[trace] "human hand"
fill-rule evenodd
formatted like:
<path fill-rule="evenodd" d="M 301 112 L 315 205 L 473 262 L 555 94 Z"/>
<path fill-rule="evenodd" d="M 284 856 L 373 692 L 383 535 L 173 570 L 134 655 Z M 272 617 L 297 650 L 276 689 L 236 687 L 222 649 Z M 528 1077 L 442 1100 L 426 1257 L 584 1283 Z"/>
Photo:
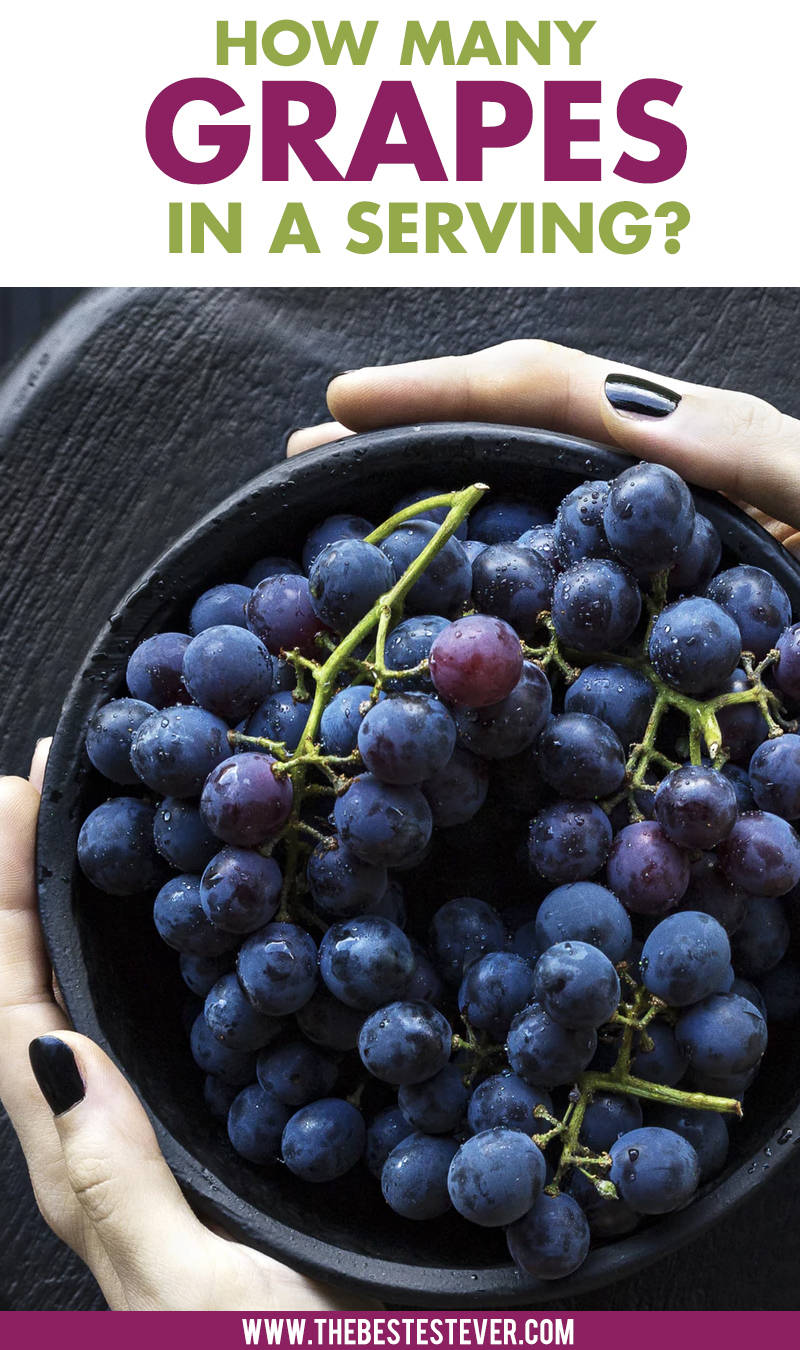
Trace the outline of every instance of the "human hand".
<path fill-rule="evenodd" d="M 69 1029 L 68 1019 L 56 1001 L 37 914 L 34 872 L 36 817 L 49 742 L 39 742 L 28 778 L 0 777 L 0 1089 L 0 1096 L 23 1147 L 38 1206 L 47 1223 L 88 1265 L 114 1310 L 283 1310 L 316 1311 L 368 1306 L 368 1300 L 350 1299 L 305 1278 L 264 1255 L 209 1229 L 190 1209 L 160 1151 L 149 1119 L 128 1082 L 96 1044 Z"/>
<path fill-rule="evenodd" d="M 287 453 L 292 455 L 358 431 L 423 421 L 468 420 L 538 426 L 612 443 L 634 457 L 666 464 L 691 482 L 726 494 L 743 506 L 793 552 L 800 557 L 800 422 L 752 395 L 695 385 L 624 365 L 545 341 L 519 339 L 471 354 L 349 372 L 334 379 L 328 389 L 328 404 L 335 421 L 299 431 L 289 438 Z"/>

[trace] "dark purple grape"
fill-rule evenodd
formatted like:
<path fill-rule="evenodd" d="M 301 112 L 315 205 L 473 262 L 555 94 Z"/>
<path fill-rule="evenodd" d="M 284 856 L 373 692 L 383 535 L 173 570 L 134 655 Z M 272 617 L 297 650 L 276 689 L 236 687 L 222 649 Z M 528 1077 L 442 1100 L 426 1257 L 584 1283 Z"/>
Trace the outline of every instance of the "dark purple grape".
<path fill-rule="evenodd" d="M 520 679 L 507 697 L 496 703 L 480 708 L 459 708 L 455 714 L 459 740 L 464 748 L 487 760 L 503 760 L 515 756 L 533 744 L 549 717 L 552 705 L 552 691 L 546 675 L 541 667 L 529 661 L 524 661 Z"/>
<path fill-rule="evenodd" d="M 207 710 L 192 706 L 177 706 L 156 712 L 142 722 L 134 734 L 131 751 L 131 762 L 140 779 L 155 792 L 174 797 L 190 797 L 199 795 L 208 776 L 230 753 L 227 724 Z"/>
<path fill-rule="evenodd" d="M 445 1065 L 437 1074 L 421 1083 L 401 1085 L 398 1092 L 398 1104 L 410 1127 L 428 1134 L 448 1134 L 458 1131 L 462 1125 L 470 1092 L 464 1084 L 462 1072 L 457 1065 L 451 1062 Z"/>
<path fill-rule="evenodd" d="M 247 627 L 258 636 L 271 654 L 279 655 L 283 651 L 299 650 L 301 654 L 309 658 L 319 655 L 319 649 L 315 641 L 316 635 L 325 629 L 313 608 L 307 578 L 300 576 L 283 574 L 267 578 L 255 587 L 247 605 Z"/>
<path fill-rule="evenodd" d="M 755 802 L 747 772 L 738 765 L 733 763 L 726 763 L 722 769 L 722 773 L 733 785 L 737 800 L 737 811 L 742 814 L 755 808 Z"/>
<path fill-rule="evenodd" d="M 780 692 L 793 702 L 800 702 L 800 624 L 793 624 L 785 629 L 774 644 L 780 655 L 780 660 L 773 668 L 775 682 Z"/>
<path fill-rule="evenodd" d="M 563 565 L 558 553 L 554 522 L 535 526 L 521 534 L 515 542 L 521 547 L 528 548 L 548 564 L 556 576 L 561 571 Z"/>
<path fill-rule="evenodd" d="M 367 770 L 382 782 L 397 785 L 418 784 L 443 768 L 452 756 L 456 740 L 456 724 L 444 704 L 432 695 L 420 693 L 394 694 L 377 703 L 366 713 L 358 732 L 358 748 Z"/>
<path fill-rule="evenodd" d="M 374 531 L 374 526 L 365 518 L 352 514 L 337 514 L 327 518 L 312 529 L 307 537 L 302 550 L 303 569 L 309 574 L 316 559 L 325 547 L 338 541 L 347 539 L 362 540 Z"/>
<path fill-rule="evenodd" d="M 765 570 L 749 565 L 739 565 L 717 575 L 707 587 L 706 594 L 726 611 L 735 623 L 741 636 L 741 647 L 760 660 L 774 647 L 780 636 L 792 622 L 791 603 L 781 584 Z"/>
<path fill-rule="evenodd" d="M 452 1034 L 449 1023 L 437 1009 L 428 1003 L 399 1001 L 378 1009 L 367 1017 L 359 1034 L 358 1046 L 362 1063 L 375 1078 L 395 1086 L 422 1082 L 439 1072 L 450 1059 Z"/>
<path fill-rule="evenodd" d="M 608 1152 L 620 1135 L 641 1126 L 643 1118 L 641 1105 L 638 1099 L 613 1092 L 594 1094 L 587 1106 L 580 1129 L 581 1141 L 594 1153 Z"/>
<path fill-rule="evenodd" d="M 661 782 L 655 795 L 655 817 L 668 837 L 675 843 L 687 849 L 711 849 L 730 833 L 737 816 L 736 794 L 730 781 L 716 770 L 696 765 L 687 764 L 670 772 Z"/>
<path fill-rule="evenodd" d="M 461 1145 L 450 1166 L 448 1176 L 448 1189 L 453 1206 L 462 1217 L 475 1224 L 488 1228 L 501 1227 L 520 1219 L 528 1212 L 545 1184 L 546 1166 L 543 1153 L 533 1140 L 519 1131 L 496 1127 L 472 1136 Z"/>
<path fill-rule="evenodd" d="M 551 718 L 539 737 L 537 748 L 542 776 L 560 795 L 575 799 L 589 799 L 607 796 L 620 788 L 625 776 L 625 756 L 619 739 L 610 727 L 595 717 L 582 713 L 565 713 Z"/>
<path fill-rule="evenodd" d="M 718 869 L 716 854 L 710 852 L 701 854 L 690 863 L 690 882 L 679 906 L 679 911 L 698 911 L 708 914 L 719 922 L 729 935 L 735 932 L 744 919 L 748 897 L 747 892 L 734 884 Z"/>
<path fill-rule="evenodd" d="M 790 929 L 783 904 L 780 900 L 764 896 L 750 896 L 744 918 L 733 936 L 731 945 L 734 965 L 738 974 L 751 978 L 759 978 L 777 965 L 785 955 L 790 941 Z"/>
<path fill-rule="evenodd" d="M 662 1020 L 649 1023 L 644 1037 L 638 1036 L 630 1072 L 643 1079 L 670 1087 L 677 1085 L 685 1075 L 688 1064 L 687 1052 L 677 1041 L 673 1028 Z"/>
<path fill-rule="evenodd" d="M 584 668 L 567 690 L 564 699 L 564 712 L 577 712 L 592 715 L 612 728 L 625 748 L 640 741 L 646 729 L 655 700 L 655 691 L 651 682 L 641 673 L 628 667 L 615 664 L 594 664 Z"/>
<path fill-rule="evenodd" d="M 296 1012 L 296 1022 L 301 1033 L 310 1041 L 327 1049 L 340 1052 L 356 1049 L 359 1032 L 364 1019 L 363 1013 L 348 1007 L 332 996 L 324 986 L 318 986 L 308 1001 Z"/>
<path fill-rule="evenodd" d="M 183 670 L 186 687 L 196 702 L 213 713 L 232 721 L 239 721 L 266 696 L 272 686 L 272 672 L 267 651 L 261 640 L 246 628 L 229 625 L 222 625 L 205 629 L 192 639 L 185 652 Z"/>
<path fill-rule="evenodd" d="M 223 1044 L 231 1048 L 247 1051 L 258 1051 L 278 1036 L 284 1026 L 283 1019 L 271 1017 L 256 1010 L 246 997 L 235 974 L 231 972 L 222 976 L 209 992 L 205 1000 L 204 1015 L 213 1036 Z"/>
<path fill-rule="evenodd" d="M 700 1171 L 700 1182 L 706 1181 L 721 1171 L 725 1163 L 729 1149 L 729 1138 L 725 1117 L 714 1111 L 703 1111 L 656 1103 L 648 1103 L 647 1114 L 648 1125 L 655 1125 L 673 1131 L 681 1136 L 691 1144 L 697 1154 Z"/>
<path fill-rule="evenodd" d="M 475 1090 L 470 1100 L 468 1110 L 468 1124 L 474 1134 L 499 1126 L 519 1130 L 529 1135 L 546 1132 L 549 1127 L 547 1120 L 535 1114 L 537 1106 L 552 1114 L 553 1105 L 548 1093 L 530 1085 L 517 1075 L 507 1070 L 483 1080 Z"/>
<path fill-rule="evenodd" d="M 471 962 L 492 951 L 499 951 L 505 946 L 506 936 L 505 926 L 499 914 L 482 900 L 470 897 L 463 897 L 448 901 L 437 910 L 431 922 L 430 937 L 430 951 L 436 966 L 449 984 L 459 985 L 465 970 Z"/>
<path fill-rule="evenodd" d="M 730 965 L 731 949 L 727 934 L 721 924 L 707 914 L 694 910 L 670 915 L 655 926 L 644 943 L 640 966 L 644 986 L 671 1007 L 683 1007 L 699 1001 L 711 993 L 718 992 Z"/>
<path fill-rule="evenodd" d="M 575 1030 L 569 1029 L 554 1021 L 539 1003 L 534 1002 L 518 1014 L 511 1023 L 506 1045 L 509 1063 L 513 1071 L 533 1086 L 547 1089 L 573 1083 L 590 1063 L 597 1046 L 597 1035 L 594 1028 Z"/>
<path fill-rule="evenodd" d="M 579 1205 L 571 1196 L 563 1192 L 553 1196 L 544 1191 L 537 1199 L 529 1212 L 508 1228 L 506 1235 L 510 1255 L 521 1274 L 540 1280 L 560 1279 L 570 1275 L 582 1265 L 588 1254 L 591 1236 L 588 1222 Z"/>
<path fill-rule="evenodd" d="M 179 798 L 165 797 L 155 812 L 153 831 L 157 851 L 179 872 L 201 873 L 218 850 L 219 844 L 205 823 L 196 804 Z"/>
<path fill-rule="evenodd" d="M 292 923 L 274 922 L 248 937 L 240 949 L 237 962 L 238 977 L 246 995 L 255 1008 L 272 1016 L 279 1016 L 301 1010 L 314 993 L 317 981 L 317 950 L 313 940 L 307 932 Z"/>
<path fill-rule="evenodd" d="M 202 1013 L 200 1013 L 193 1022 L 190 1033 L 190 1045 L 192 1056 L 196 1064 L 204 1073 L 213 1075 L 229 1085 L 239 1087 L 253 1080 L 255 1072 L 255 1055 L 251 1052 L 238 1050 L 223 1044 L 214 1037 Z"/>
<path fill-rule="evenodd" d="M 495 617 L 479 614 L 457 620 L 437 633 L 429 649 L 431 677 L 438 693 L 447 700 L 465 707 L 480 708 L 496 704 L 512 693 L 522 674 L 523 658 L 519 638 L 510 625 Z"/>
<path fill-rule="evenodd" d="M 153 834 L 154 810 L 149 803 L 130 797 L 118 797 L 100 804 L 85 820 L 78 835 L 77 854 L 80 868 L 92 885 L 110 895 L 132 895 L 157 885 L 167 873 L 163 860 L 156 851 Z"/>
<path fill-rule="evenodd" d="M 721 554 L 721 541 L 717 529 L 708 518 L 696 513 L 692 534 L 688 544 L 669 571 L 668 590 L 671 595 L 680 595 L 689 591 L 702 592 L 714 575 L 719 565 Z"/>
<path fill-rule="evenodd" d="M 735 763 L 747 765 L 757 747 L 767 738 L 768 730 L 764 716 L 758 704 L 753 701 L 720 707 L 716 715 L 722 736 L 722 745 Z M 720 694 L 745 691 L 751 687 L 751 682 L 743 669 L 737 668 L 714 692 Z"/>
<path fill-rule="evenodd" d="M 472 570 L 463 548 L 456 538 L 450 537 L 409 591 L 405 599 L 405 607 L 410 614 L 441 614 L 449 618 L 466 604 L 471 590 Z M 399 580 L 434 536 L 438 527 L 432 522 L 424 520 L 411 520 L 401 526 L 380 543 L 380 547 L 393 564 L 395 577 Z"/>
<path fill-rule="evenodd" d="M 263 926 L 273 917 L 278 905 L 282 882 L 281 869 L 273 858 L 263 856 L 254 850 L 228 846 L 215 854 L 203 872 L 200 883 L 200 897 L 204 912 L 209 920 L 224 931 L 239 934 L 250 933 Z"/>
<path fill-rule="evenodd" d="M 385 645 L 385 664 L 388 669 L 397 671 L 413 669 L 429 658 L 433 642 L 440 633 L 449 627 L 448 619 L 437 615 L 417 615 L 404 620 L 396 626 L 388 636 Z M 410 677 L 387 679 L 384 686 L 386 690 L 432 692 L 434 688 L 431 676 L 426 672 Z"/>
<path fill-rule="evenodd" d="M 582 558 L 607 557 L 610 551 L 603 523 L 603 513 L 607 501 L 610 484 L 604 481 L 589 481 L 573 489 L 560 503 L 554 526 L 554 538 L 562 566 L 566 567 Z"/>
<path fill-rule="evenodd" d="M 487 953 L 467 965 L 458 991 L 458 1006 L 462 1017 L 472 1028 L 486 1032 L 494 1041 L 503 1041 L 514 1016 L 531 1001 L 534 993 L 534 970 L 528 961 L 513 952 L 496 951 Z"/>
<path fill-rule="evenodd" d="M 763 1018 L 754 1006 L 736 994 L 714 994 L 682 1012 L 675 1029 L 677 1043 L 685 1051 L 694 1072 L 719 1077 L 746 1072 L 759 1062 L 767 1046 L 767 1029 Z"/>
<path fill-rule="evenodd" d="M 372 1175 L 380 1180 L 384 1165 L 388 1157 L 397 1145 L 414 1133 L 406 1118 L 398 1107 L 387 1107 L 380 1111 L 367 1126 L 364 1160 Z"/>
<path fill-rule="evenodd" d="M 682 693 L 697 696 L 707 695 L 725 683 L 736 667 L 741 657 L 741 645 L 738 628 L 732 618 L 714 601 L 699 595 L 677 601 L 663 609 L 656 619 L 650 634 L 649 656 L 657 675 L 665 682 Z"/>
<path fill-rule="evenodd" d="M 374 703 L 372 685 L 353 685 L 338 692 L 324 709 L 320 724 L 320 742 L 325 753 L 341 757 L 348 757 L 356 750 L 361 722 Z M 381 700 L 385 695 L 379 694 Z"/>
<path fill-rule="evenodd" d="M 214 587 L 203 593 L 193 605 L 189 620 L 189 632 L 193 638 L 207 629 L 221 625 L 232 625 L 246 629 L 246 620 L 245 607 L 251 593 L 251 586 L 225 583 Z"/>
<path fill-rule="evenodd" d="M 333 924 L 323 936 L 319 951 L 319 966 L 321 978 L 333 996 L 350 1007 L 369 1011 L 404 996 L 414 969 L 415 959 L 409 940 L 403 932 L 388 920 L 374 915 L 364 915 Z"/>
<path fill-rule="evenodd" d="M 603 514 L 603 522 L 608 540 L 614 553 L 636 572 L 654 573 L 675 564 L 690 545 L 694 531 L 695 509 L 690 491 L 681 478 L 671 470 L 659 464 L 641 463 L 622 472 L 611 484 Z"/>
<path fill-rule="evenodd" d="M 187 953 L 180 953 L 179 966 L 182 979 L 191 992 L 203 1001 L 210 990 L 224 974 L 230 972 L 234 959 L 230 952 L 215 956 L 198 956 Z"/>
<path fill-rule="evenodd" d="M 254 589 L 260 582 L 272 577 L 282 575 L 302 575 L 302 569 L 292 560 L 285 557 L 272 555 L 258 560 L 250 567 L 244 577 L 244 583 L 248 589 Z"/>
<path fill-rule="evenodd" d="M 155 926 L 160 936 L 169 946 L 180 952 L 198 956 L 216 956 L 231 951 L 236 945 L 236 937 L 212 924 L 202 907 L 199 877 L 186 874 L 172 878 L 163 885 L 156 895 L 153 914 Z"/>
<path fill-rule="evenodd" d="M 800 734 L 786 733 L 779 737 L 764 741 L 753 754 L 749 765 L 748 774 L 755 802 L 761 810 L 772 812 L 791 822 L 800 818 Z"/>
<path fill-rule="evenodd" d="M 471 537 L 488 545 L 492 545 L 514 541 L 524 532 L 549 521 L 549 513 L 532 502 L 512 497 L 495 496 L 478 506 L 471 514 L 469 522 L 469 532 Z"/>
<path fill-rule="evenodd" d="M 437 1135 L 433 1136 L 416 1132 L 411 1134 L 396 1145 L 385 1161 L 381 1176 L 383 1197 L 392 1210 L 406 1219 L 421 1221 L 435 1219 L 446 1213 L 451 1207 L 447 1184 L 449 1166 L 459 1146 L 454 1139 Z"/>
<path fill-rule="evenodd" d="M 572 564 L 556 580 L 553 596 L 552 615 L 556 635 L 562 643 L 581 652 L 592 653 L 620 648 L 630 638 L 639 621 L 641 610 L 641 594 L 633 576 L 618 563 L 601 558 L 584 558 Z"/>
<path fill-rule="evenodd" d="M 90 719 L 86 734 L 86 748 L 89 759 L 95 768 L 109 780 L 119 785 L 132 785 L 139 782 L 138 775 L 132 766 L 130 756 L 133 737 L 141 724 L 157 710 L 151 704 L 132 698 L 121 698 L 112 701 L 100 708 Z"/>
<path fill-rule="evenodd" d="M 700 1177 L 699 1160 L 693 1147 L 685 1138 L 671 1130 L 647 1126 L 625 1133 L 611 1148 L 612 1165 L 610 1177 L 622 1199 L 638 1214 L 662 1214 L 681 1208 L 696 1191 Z"/>
<path fill-rule="evenodd" d="M 595 874 L 606 861 L 612 838 L 612 829 L 607 814 L 594 802 L 565 800 L 555 802 L 541 810 L 531 822 L 528 846 L 530 861 L 538 873 L 554 881 L 563 882 L 584 880 Z"/>
<path fill-rule="evenodd" d="M 305 731 L 312 703 L 297 701 L 291 692 L 285 690 L 273 693 L 262 702 L 249 717 L 244 728 L 245 734 L 252 737 L 263 738 L 283 745 L 290 754 L 296 750 Z"/>
<path fill-rule="evenodd" d="M 356 1107 L 340 1098 L 322 1098 L 294 1112 L 286 1126 L 281 1143 L 281 1153 L 287 1168 L 303 1181 L 334 1181 L 354 1168 L 364 1150 L 367 1134 L 362 1113 Z"/>
<path fill-rule="evenodd" d="M 374 906 L 380 902 L 387 889 L 388 880 L 385 868 L 364 862 L 341 842 L 332 840 L 332 847 L 319 842 L 310 856 L 307 867 L 307 879 L 311 895 L 318 910 L 327 916 L 350 917 L 366 912 L 375 913 Z"/>
<path fill-rule="evenodd" d="M 271 755 L 253 752 L 234 755 L 220 764 L 208 776 L 201 797 L 200 810 L 208 825 L 221 840 L 232 845 L 247 848 L 259 845 L 281 828 L 288 818 L 292 808 L 293 794 L 291 779 L 287 776 L 276 776 L 272 769 L 277 762 Z"/>
<path fill-rule="evenodd" d="M 600 949 L 615 964 L 625 959 L 631 946 L 632 934 L 630 918 L 616 896 L 604 887 L 588 881 L 583 881 L 559 887 L 549 893 L 542 902 L 536 918 L 536 932 L 539 949 L 543 951 L 556 943 L 567 940 L 576 940 L 588 943 Z"/>
<path fill-rule="evenodd" d="M 542 953 L 536 965 L 533 984 L 535 998 L 554 1021 L 571 1030 L 598 1029 L 612 1018 L 620 1001 L 620 984 L 616 970 L 608 958 L 596 946 L 573 940 L 553 945 Z"/>
<path fill-rule="evenodd" d="M 629 825 L 621 830 L 612 843 L 607 866 L 608 885 L 630 912 L 659 917 L 676 908 L 689 884 L 689 865 L 687 855 L 667 837 L 659 824 L 649 821 L 641 821 Z"/>
<path fill-rule="evenodd" d="M 363 774 L 354 779 L 345 793 L 336 800 L 334 818 L 339 835 L 359 858 L 376 866 L 396 867 L 416 856 L 427 847 L 432 831 L 431 809 L 421 791 L 416 786 L 396 786 L 383 783 L 371 775 Z"/>
<path fill-rule="evenodd" d="M 380 597 L 391 589 L 395 579 L 392 564 L 384 553 L 376 546 L 357 539 L 346 539 L 327 545 L 318 555 L 311 568 L 309 576 L 309 589 L 312 605 L 321 623 L 340 634 L 345 634 L 364 617 Z"/>
<path fill-rule="evenodd" d="M 420 786 L 430 805 L 435 827 L 445 828 L 465 823 L 473 818 L 484 804 L 489 790 L 489 768 L 484 761 L 457 746 L 447 763 L 437 772 L 426 778 Z"/>
<path fill-rule="evenodd" d="M 475 606 L 481 613 L 495 616 L 507 622 L 525 639 L 533 638 L 539 627 L 539 615 L 551 607 L 554 579 L 552 570 L 538 555 L 523 547 L 511 542 L 488 546 L 478 557 L 472 567 L 472 593 Z"/>
<path fill-rule="evenodd" d="M 770 896 L 782 896 L 800 882 L 800 839 L 791 825 L 782 818 L 766 811 L 753 811 L 740 816 L 731 832 L 718 848 L 719 865 L 722 871 L 733 883 L 741 886 L 751 894 Z"/>
<path fill-rule="evenodd" d="M 274 1093 L 276 1097 L 287 1105 L 296 1108 L 319 1098 L 328 1096 L 332 1092 L 338 1077 L 338 1069 L 336 1061 L 305 1041 L 293 1040 L 275 1048 L 267 1047 L 259 1054 L 257 1062 L 257 1078 L 263 1089 Z"/>
<path fill-rule="evenodd" d="M 231 1105 L 228 1116 L 228 1132 L 231 1143 L 236 1152 L 249 1161 L 262 1166 L 277 1162 L 281 1144 L 282 1133 L 290 1114 L 288 1108 L 271 1093 L 266 1092 L 256 1083 L 251 1083 L 240 1092 Z"/>
<path fill-rule="evenodd" d="M 395 877 L 390 877 L 387 886 L 380 898 L 371 902 L 365 912 L 378 915 L 388 919 L 402 929 L 406 927 L 407 917 L 407 909 L 404 892 L 402 887 Z"/>
<path fill-rule="evenodd" d="M 157 633 L 139 644 L 132 654 L 127 664 L 126 677 L 129 690 L 134 699 L 140 700 L 158 709 L 190 701 L 183 680 L 183 660 L 185 651 L 191 640 L 187 634 L 172 632 Z"/>

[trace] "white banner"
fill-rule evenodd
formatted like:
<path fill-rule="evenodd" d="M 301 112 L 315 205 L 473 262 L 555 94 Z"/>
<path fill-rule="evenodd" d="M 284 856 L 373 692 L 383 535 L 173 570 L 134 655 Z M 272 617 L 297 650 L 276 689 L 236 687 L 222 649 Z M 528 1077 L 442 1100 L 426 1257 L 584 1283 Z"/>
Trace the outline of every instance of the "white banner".
<path fill-rule="evenodd" d="M 790 285 L 796 283 L 796 68 L 800 12 L 781 0 L 752 4 L 675 0 L 663 6 L 621 0 L 549 10 L 539 5 L 462 3 L 412 9 L 375 3 L 262 5 L 210 0 L 141 0 L 133 8 L 96 0 L 31 0 L 7 5 L 2 27 L 0 98 L 4 189 L 0 228 L 0 281 L 10 285 L 140 284 L 393 285 Z"/>

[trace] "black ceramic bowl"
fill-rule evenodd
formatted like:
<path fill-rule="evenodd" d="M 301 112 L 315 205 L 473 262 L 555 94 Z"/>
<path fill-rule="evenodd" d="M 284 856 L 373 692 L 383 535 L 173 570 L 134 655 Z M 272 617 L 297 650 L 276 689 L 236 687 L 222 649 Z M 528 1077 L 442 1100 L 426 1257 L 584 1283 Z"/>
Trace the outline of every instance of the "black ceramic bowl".
<path fill-rule="evenodd" d="M 380 521 L 400 495 L 434 481 L 455 488 L 483 479 L 495 490 L 525 493 L 551 507 L 581 480 L 614 476 L 631 461 L 607 447 L 548 432 L 474 424 L 435 424 L 359 436 L 286 462 L 243 487 L 169 549 L 121 604 L 99 635 L 66 700 L 48 765 L 39 822 L 38 879 L 42 922 L 58 980 L 75 1027 L 104 1046 L 133 1083 L 150 1113 L 167 1160 L 193 1203 L 235 1235 L 309 1275 L 350 1286 L 394 1304 L 468 1308 L 543 1301 L 579 1294 L 637 1270 L 698 1235 L 756 1188 L 790 1154 L 789 1142 L 800 1135 L 800 1083 L 789 1034 L 776 1031 L 744 1120 L 735 1130 L 729 1167 L 687 1208 L 593 1252 L 575 1276 L 555 1283 L 524 1281 L 508 1262 L 503 1236 L 446 1217 L 430 1225 L 403 1221 L 388 1210 L 371 1178 L 354 1186 L 349 1178 L 327 1187 L 304 1186 L 282 1168 L 258 1169 L 237 1156 L 203 1106 L 201 1076 L 192 1065 L 180 1014 L 185 995 L 175 957 L 157 938 L 147 900 L 113 900 L 92 890 L 77 870 L 74 853 L 80 823 L 106 792 L 82 750 L 85 727 L 95 708 L 123 691 L 125 662 L 136 643 L 160 628 L 184 628 L 190 602 L 207 585 L 240 577 L 250 562 L 267 553 L 296 555 L 309 526 L 333 512 L 351 508 Z M 720 531 L 728 559 L 764 565 L 780 580 L 800 614 L 800 566 L 759 526 L 720 497 L 697 490 L 695 498 Z"/>

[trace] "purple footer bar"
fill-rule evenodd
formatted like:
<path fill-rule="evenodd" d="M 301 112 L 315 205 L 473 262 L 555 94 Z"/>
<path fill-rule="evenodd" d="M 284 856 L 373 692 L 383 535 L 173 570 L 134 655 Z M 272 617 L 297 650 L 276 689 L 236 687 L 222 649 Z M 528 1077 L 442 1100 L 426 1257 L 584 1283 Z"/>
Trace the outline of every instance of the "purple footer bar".
<path fill-rule="evenodd" d="M 620 1346 L 633 1345 L 637 1334 L 644 1336 L 647 1350 L 707 1350 L 712 1341 L 725 1344 L 725 1350 L 752 1350 L 760 1345 L 798 1342 L 800 1315 L 791 1312 L 580 1312 L 573 1314 L 526 1312 L 433 1312 L 337 1313 L 188 1313 L 112 1314 L 113 1321 L 97 1313 L 0 1313 L 0 1343 L 9 1350 L 59 1346 L 59 1350 L 173 1350 L 178 1343 L 200 1350 L 244 1350 L 248 1347 L 299 1347 L 303 1350 L 337 1350 L 341 1347 L 412 1350 L 416 1347 L 519 1350 L 529 1347 L 574 1347 L 578 1350 L 620 1350 Z"/>

